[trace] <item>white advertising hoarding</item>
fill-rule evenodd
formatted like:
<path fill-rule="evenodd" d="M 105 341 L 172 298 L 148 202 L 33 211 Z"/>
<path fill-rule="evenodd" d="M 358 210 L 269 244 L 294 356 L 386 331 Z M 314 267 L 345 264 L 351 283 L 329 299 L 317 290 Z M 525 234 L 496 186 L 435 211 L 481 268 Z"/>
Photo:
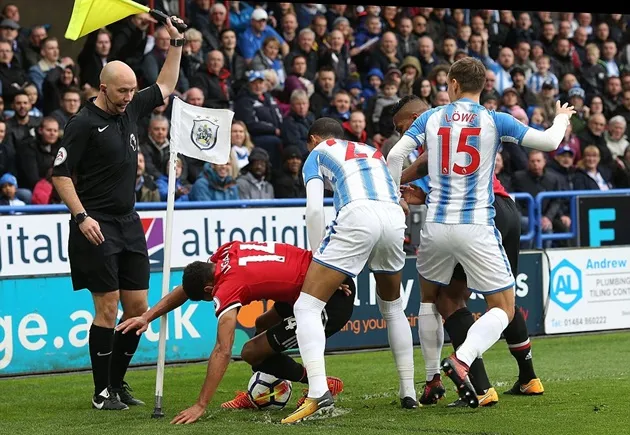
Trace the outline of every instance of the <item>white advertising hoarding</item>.
<path fill-rule="evenodd" d="M 545 334 L 554 334 L 630 328 L 630 247 L 605 248 L 551 249 L 546 251 L 549 261 L 550 274 L 549 279 L 549 291 L 544 302 L 546 307 L 545 322 Z"/>
<path fill-rule="evenodd" d="M 309 249 L 305 219 L 305 207 L 267 207 L 263 208 L 242 208 L 195 210 L 174 210 L 171 268 L 182 268 L 194 260 L 205 260 L 222 244 L 232 240 L 255 241 L 271 240 L 288 243 Z M 67 256 L 67 244 L 69 228 L 69 213 L 3 216 L 0 222 L 0 278 L 19 276 L 32 276 L 66 274 L 70 272 Z M 165 211 L 140 211 L 152 265 L 160 268 L 163 260 L 165 225 Z M 334 219 L 334 208 L 328 205 L 325 209 L 327 223 Z"/>

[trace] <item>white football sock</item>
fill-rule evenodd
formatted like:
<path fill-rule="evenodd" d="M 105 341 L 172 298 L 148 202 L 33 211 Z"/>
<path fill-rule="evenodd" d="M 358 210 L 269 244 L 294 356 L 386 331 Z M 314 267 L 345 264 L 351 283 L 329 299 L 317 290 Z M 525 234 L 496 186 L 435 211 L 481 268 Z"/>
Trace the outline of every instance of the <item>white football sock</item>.
<path fill-rule="evenodd" d="M 325 368 L 325 360 L 324 356 L 326 341 L 325 332 L 321 316 L 326 303 L 306 293 L 301 293 L 294 305 L 293 308 L 297 326 L 296 332 L 299 351 L 308 376 L 309 389 L 308 398 L 318 398 L 324 395 L 328 390 Z"/>
<path fill-rule="evenodd" d="M 434 303 L 421 303 L 419 311 L 418 331 L 419 335 L 421 349 L 425 363 L 426 377 L 427 381 L 431 381 L 434 375 L 440 373 L 440 363 L 441 353 L 444 341 L 444 331 L 442 319 Z"/>
<path fill-rule="evenodd" d="M 472 325 L 467 334 L 466 339 L 456 352 L 456 357 L 470 367 L 474 360 L 479 357 L 500 339 L 501 334 L 509 323 L 508 314 L 501 309 L 496 307 L 491 309 L 484 314 Z"/>
<path fill-rule="evenodd" d="M 400 398 L 410 397 L 416 400 L 416 395 L 414 383 L 413 339 L 410 324 L 404 312 L 402 300 L 400 297 L 393 301 L 383 301 L 377 294 L 377 301 L 379 309 L 387 325 L 388 339 L 391 350 L 393 354 L 399 377 L 400 382 L 399 395 Z"/>

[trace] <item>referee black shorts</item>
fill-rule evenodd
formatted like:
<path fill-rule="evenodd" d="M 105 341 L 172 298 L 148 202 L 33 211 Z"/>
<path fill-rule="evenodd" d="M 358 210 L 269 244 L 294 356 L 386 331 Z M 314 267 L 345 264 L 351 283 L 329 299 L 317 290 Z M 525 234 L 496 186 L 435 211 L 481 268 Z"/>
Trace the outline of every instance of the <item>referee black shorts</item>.
<path fill-rule="evenodd" d="M 74 290 L 87 289 L 92 292 L 101 293 L 119 290 L 143 290 L 148 289 L 149 281 L 149 261 L 146 240 L 143 227 L 139 216 L 136 212 L 120 217 L 91 212 L 90 216 L 98 222 L 105 241 L 98 246 L 94 245 L 84 236 L 75 222 L 71 219 L 69 224 L 70 228 L 68 246 L 68 253 L 71 271 L 71 276 Z"/>
<path fill-rule="evenodd" d="M 352 278 L 348 277 L 344 283 L 349 286 L 352 294 L 347 297 L 343 291 L 335 291 L 327 303 L 322 312 L 322 321 L 324 325 L 325 333 L 326 337 L 329 337 L 341 330 L 351 318 L 353 310 L 356 291 L 356 287 Z M 296 324 L 292 305 L 280 302 L 274 304 L 275 310 L 284 320 L 266 331 L 266 336 L 271 347 L 278 353 L 297 347 Z"/>
<path fill-rule="evenodd" d="M 495 200 L 494 205 L 496 213 L 495 218 L 495 225 L 502 237 L 502 243 L 511 267 L 512 273 L 516 276 L 518 272 L 518 261 L 520 246 L 521 225 L 520 214 L 515 203 L 511 198 L 497 195 L 495 195 Z M 453 280 L 466 281 L 466 275 L 462 266 L 458 263 L 455 268 L 452 277 Z"/>

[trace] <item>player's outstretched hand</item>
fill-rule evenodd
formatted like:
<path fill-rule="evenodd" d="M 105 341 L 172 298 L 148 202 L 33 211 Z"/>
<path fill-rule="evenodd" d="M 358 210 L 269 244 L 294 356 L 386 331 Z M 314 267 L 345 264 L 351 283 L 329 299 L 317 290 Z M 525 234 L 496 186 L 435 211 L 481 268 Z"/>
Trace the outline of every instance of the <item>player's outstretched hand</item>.
<path fill-rule="evenodd" d="M 205 412 L 205 408 L 198 404 L 195 404 L 187 409 L 180 412 L 171 422 L 171 424 L 188 424 L 196 422 Z"/>
<path fill-rule="evenodd" d="M 119 324 L 116 328 L 117 331 L 122 331 L 123 335 L 134 329 L 137 329 L 136 335 L 140 335 L 148 329 L 149 322 L 142 316 L 138 316 L 136 317 L 130 318 Z"/>
<path fill-rule="evenodd" d="M 425 203 L 426 195 L 422 189 L 415 185 L 411 184 L 409 185 L 401 185 L 400 189 L 403 199 L 407 204 L 412 205 L 420 205 Z"/>
<path fill-rule="evenodd" d="M 556 111 L 555 109 L 556 116 L 560 114 L 564 114 L 568 115 L 569 118 L 574 114 L 577 112 L 574 110 L 574 106 L 569 106 L 569 104 L 567 103 L 561 104 L 559 100 L 557 101 L 556 102 Z"/>
<path fill-rule="evenodd" d="M 339 291 L 343 291 L 344 292 L 346 296 L 351 296 L 352 293 L 349 286 L 346 284 L 341 284 L 338 289 Z"/>

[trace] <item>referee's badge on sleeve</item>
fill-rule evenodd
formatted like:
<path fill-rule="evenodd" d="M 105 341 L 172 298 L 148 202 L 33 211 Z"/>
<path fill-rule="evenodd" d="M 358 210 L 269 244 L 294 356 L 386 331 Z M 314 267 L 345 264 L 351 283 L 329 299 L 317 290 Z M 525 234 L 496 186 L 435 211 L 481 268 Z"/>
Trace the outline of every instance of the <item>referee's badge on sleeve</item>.
<path fill-rule="evenodd" d="M 54 161 L 54 166 L 58 166 L 62 164 L 66 160 L 67 156 L 67 152 L 65 148 L 64 147 L 60 147 Z"/>

